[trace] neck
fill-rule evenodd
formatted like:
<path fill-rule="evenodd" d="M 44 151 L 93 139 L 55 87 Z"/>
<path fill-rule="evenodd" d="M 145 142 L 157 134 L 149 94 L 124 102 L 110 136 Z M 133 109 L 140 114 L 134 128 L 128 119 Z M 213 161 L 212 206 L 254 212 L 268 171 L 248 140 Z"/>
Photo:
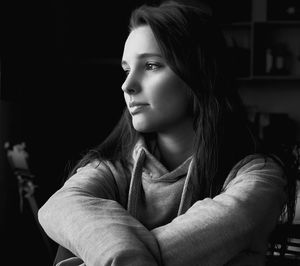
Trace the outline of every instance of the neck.
<path fill-rule="evenodd" d="M 162 163 L 170 170 L 174 169 L 184 162 L 187 158 L 191 156 L 193 152 L 193 146 L 195 137 L 195 133 L 193 129 L 191 121 L 190 121 L 181 126 L 176 129 L 173 129 L 167 132 L 161 132 L 157 134 L 157 142 L 161 158 Z"/>

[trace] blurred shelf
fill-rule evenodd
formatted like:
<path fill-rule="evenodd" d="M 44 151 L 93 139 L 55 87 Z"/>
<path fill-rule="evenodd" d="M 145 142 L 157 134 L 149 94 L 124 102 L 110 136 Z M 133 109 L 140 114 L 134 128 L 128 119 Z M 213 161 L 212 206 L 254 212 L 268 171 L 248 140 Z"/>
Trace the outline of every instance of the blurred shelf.
<path fill-rule="evenodd" d="M 235 8 L 226 9 L 226 4 L 220 2 L 219 10 L 221 15 L 227 14 L 220 26 L 223 31 L 229 50 L 233 56 L 233 64 L 240 81 L 299 81 L 300 79 L 300 17 L 296 14 L 288 18 L 284 14 L 283 7 L 289 7 L 292 3 L 283 2 L 277 5 L 274 1 L 264 0 L 251 0 L 250 4 L 251 15 L 249 19 L 231 20 L 231 17 L 240 18 L 239 14 L 237 14 L 240 3 L 235 2 Z M 295 12 L 299 12 L 298 9 L 299 5 L 295 5 Z M 247 11 L 243 9 L 248 15 Z"/>
<path fill-rule="evenodd" d="M 263 75 L 254 75 L 256 76 L 242 77 L 237 77 L 237 80 L 240 81 L 300 81 L 300 75 Z"/>
<path fill-rule="evenodd" d="M 252 26 L 254 24 L 251 22 L 234 22 L 230 23 L 224 23 L 220 24 L 221 28 L 227 29 L 230 28 L 230 29 L 235 28 L 248 28 Z"/>

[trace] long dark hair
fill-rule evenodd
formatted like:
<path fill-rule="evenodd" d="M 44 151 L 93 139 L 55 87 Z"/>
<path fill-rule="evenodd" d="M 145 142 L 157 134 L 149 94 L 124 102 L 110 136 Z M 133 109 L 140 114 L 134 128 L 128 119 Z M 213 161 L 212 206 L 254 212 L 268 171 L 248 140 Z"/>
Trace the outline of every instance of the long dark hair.
<path fill-rule="evenodd" d="M 211 15 L 201 8 L 169 1 L 157 6 L 143 6 L 134 11 L 131 16 L 130 25 L 131 30 L 142 25 L 150 26 L 155 36 L 162 53 L 168 64 L 177 75 L 188 84 L 193 100 L 190 104 L 194 121 L 194 128 L 196 132 L 196 143 L 194 153 L 197 163 L 193 170 L 195 175 L 200 177 L 199 182 L 201 190 L 199 194 L 200 198 L 216 195 L 220 191 L 227 174 L 234 164 L 248 154 L 255 152 L 255 144 L 252 136 L 246 125 L 245 115 L 233 81 L 233 74 L 229 70 L 228 61 L 226 57 L 226 43 L 221 31 L 215 23 Z"/>
<path fill-rule="evenodd" d="M 199 178 L 201 190 L 201 198 L 217 194 L 228 172 L 233 164 L 248 154 L 255 152 L 255 147 L 252 136 L 245 123 L 245 119 L 241 117 L 242 111 L 242 105 L 235 90 L 231 79 L 232 75 L 224 64 L 226 60 L 225 41 L 221 32 L 213 22 L 210 16 L 201 9 L 169 1 L 157 6 L 143 5 L 133 11 L 130 20 L 129 30 L 144 25 L 150 26 L 155 36 L 162 53 L 170 68 L 189 85 L 193 100 L 190 104 L 194 119 L 194 128 L 196 132 L 196 143 L 194 152 L 197 163 L 194 170 Z M 143 135 L 146 139 L 154 135 L 136 132 L 132 125 L 131 117 L 126 107 L 120 120 L 109 136 L 98 146 L 88 152 L 76 167 L 83 165 L 94 159 L 101 159 L 114 161 L 119 159 L 125 166 L 139 135 Z"/>
<path fill-rule="evenodd" d="M 234 73 L 231 73 L 230 58 L 227 58 L 226 43 L 221 31 L 214 21 L 213 16 L 200 7 L 192 6 L 171 1 L 166 1 L 159 5 L 143 5 L 132 12 L 129 29 L 130 31 L 142 25 L 148 25 L 152 30 L 163 55 L 171 69 L 184 81 L 189 85 L 191 97 L 190 109 L 194 119 L 194 127 L 196 134 L 196 142 L 194 150 L 194 156 L 197 162 L 193 170 L 195 175 L 199 177 L 199 198 L 212 197 L 220 192 L 226 177 L 233 166 L 247 155 L 258 152 L 256 140 L 248 126 L 245 111 L 238 95 L 234 81 Z M 100 145 L 89 151 L 75 167 L 74 169 L 96 159 L 115 161 L 120 161 L 126 168 L 133 148 L 140 135 L 147 139 L 155 137 L 155 133 L 149 134 L 139 133 L 133 128 L 130 114 L 125 108 L 120 120 L 109 136 Z"/>

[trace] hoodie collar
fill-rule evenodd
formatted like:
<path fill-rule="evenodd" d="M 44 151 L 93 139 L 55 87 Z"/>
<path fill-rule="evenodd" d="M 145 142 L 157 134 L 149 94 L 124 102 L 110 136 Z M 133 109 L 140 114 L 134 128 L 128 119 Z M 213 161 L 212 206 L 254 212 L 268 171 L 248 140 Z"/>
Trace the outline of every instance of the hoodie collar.
<path fill-rule="evenodd" d="M 195 186 L 198 178 L 193 175 L 192 166 L 194 162 L 193 156 L 191 156 L 175 169 L 169 172 L 158 159 L 148 151 L 144 138 L 141 137 L 137 142 L 132 152 L 133 166 L 131 180 L 129 190 L 129 194 L 127 210 L 135 217 L 139 219 L 138 207 L 139 201 L 144 193 L 143 190 L 142 179 L 147 178 L 148 182 L 175 182 L 181 178 L 185 178 L 179 207 L 177 215 L 180 215 L 186 212 L 193 202 L 193 196 L 196 191 Z M 152 176 L 144 172 L 152 173 Z"/>
<path fill-rule="evenodd" d="M 140 137 L 135 146 L 133 150 L 132 156 L 134 165 L 143 157 L 143 170 L 151 176 L 151 181 L 175 181 L 182 176 L 187 174 L 190 163 L 192 159 L 192 155 L 188 158 L 181 164 L 173 170 L 169 171 L 159 160 L 156 156 L 150 152 L 148 148 L 144 138 Z M 151 143 L 150 145 L 155 145 L 155 143 Z M 140 156 L 143 152 L 144 156 Z"/>

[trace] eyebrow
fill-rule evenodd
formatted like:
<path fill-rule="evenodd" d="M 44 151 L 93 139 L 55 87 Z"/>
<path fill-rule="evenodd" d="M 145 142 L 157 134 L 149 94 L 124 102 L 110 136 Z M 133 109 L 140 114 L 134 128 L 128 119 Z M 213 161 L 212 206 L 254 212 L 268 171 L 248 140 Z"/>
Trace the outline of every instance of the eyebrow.
<path fill-rule="evenodd" d="M 162 58 L 162 55 L 158 53 L 140 53 L 142 54 L 138 54 L 137 58 L 140 59 L 141 59 L 149 57 L 158 57 Z M 121 66 L 128 65 L 126 61 L 124 60 L 121 61 Z"/>

